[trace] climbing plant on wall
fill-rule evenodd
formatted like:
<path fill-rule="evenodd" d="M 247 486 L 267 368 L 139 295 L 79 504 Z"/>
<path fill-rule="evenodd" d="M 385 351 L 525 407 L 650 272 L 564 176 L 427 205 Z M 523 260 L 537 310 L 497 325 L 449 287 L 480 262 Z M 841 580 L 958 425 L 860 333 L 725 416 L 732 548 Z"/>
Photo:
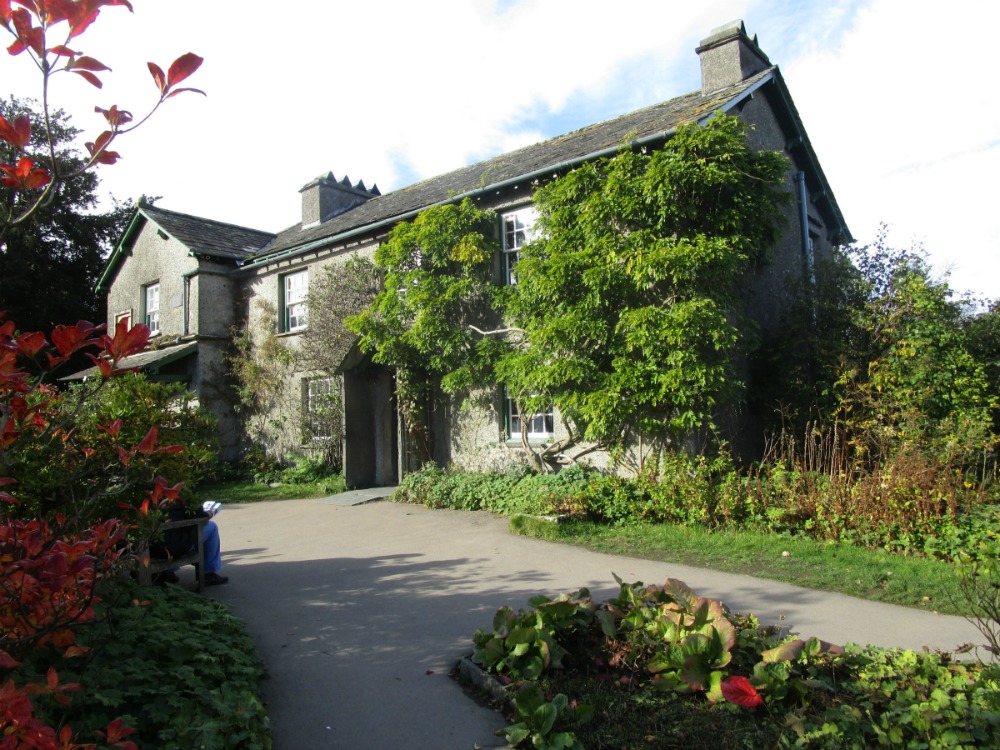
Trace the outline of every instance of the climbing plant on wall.
<path fill-rule="evenodd" d="M 613 448 L 641 439 L 663 445 L 675 444 L 697 431 L 711 430 L 717 409 L 741 396 L 741 384 L 734 361 L 748 347 L 740 312 L 740 283 L 748 269 L 764 262 L 781 226 L 781 207 L 787 198 L 781 183 L 787 163 L 779 153 L 753 151 L 746 142 L 746 123 L 732 116 L 715 116 L 704 126 L 683 126 L 657 151 L 624 149 L 615 157 L 583 164 L 535 192 L 540 228 L 536 239 L 526 247 L 517 266 L 518 281 L 506 312 L 510 324 L 522 330 L 521 345 L 510 350 L 498 364 L 498 374 L 510 393 L 528 402 L 531 412 L 544 400 L 555 405 L 571 429 L 570 437 L 548 449 L 560 452 L 579 439 Z"/>
<path fill-rule="evenodd" d="M 439 386 L 445 393 L 458 393 L 492 381 L 492 364 L 498 352 L 506 348 L 506 341 L 477 334 L 475 330 L 493 326 L 499 318 L 507 291 L 494 282 L 494 264 L 498 247 L 493 213 L 477 209 L 469 199 L 460 203 L 433 207 L 421 213 L 412 221 L 397 225 L 375 253 L 375 266 L 384 276 L 384 286 L 367 310 L 348 318 L 345 326 L 360 337 L 359 344 L 378 363 L 395 368 L 398 404 L 413 438 L 426 444 L 425 416 L 433 391 Z"/>

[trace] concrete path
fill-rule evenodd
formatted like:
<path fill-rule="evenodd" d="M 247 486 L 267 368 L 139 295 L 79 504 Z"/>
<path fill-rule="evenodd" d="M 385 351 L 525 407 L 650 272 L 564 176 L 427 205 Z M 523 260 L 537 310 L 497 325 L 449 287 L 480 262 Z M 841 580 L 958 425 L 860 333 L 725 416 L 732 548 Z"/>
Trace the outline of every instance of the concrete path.
<path fill-rule="evenodd" d="M 661 582 L 669 577 L 682 579 L 698 593 L 721 599 L 734 611 L 755 613 L 763 623 L 781 622 L 796 632 L 834 642 L 949 649 L 982 639 L 966 620 L 809 590 L 744 576 L 590 552 L 579 548 L 508 535 L 506 520 L 484 513 L 428 510 L 422 507 L 379 502 L 380 490 L 326 498 L 226 506 L 218 516 L 228 585 L 209 589 L 209 594 L 227 603 L 245 620 L 271 675 L 262 685 L 278 750 L 341 748 L 355 750 L 467 750 L 504 744 L 493 734 L 505 725 L 502 716 L 471 701 L 448 675 L 456 660 L 471 650 L 471 636 L 478 627 L 488 627 L 498 606 L 524 607 L 534 594 L 556 595 L 586 586 L 599 601 L 617 593 L 613 572 L 627 581 Z"/>

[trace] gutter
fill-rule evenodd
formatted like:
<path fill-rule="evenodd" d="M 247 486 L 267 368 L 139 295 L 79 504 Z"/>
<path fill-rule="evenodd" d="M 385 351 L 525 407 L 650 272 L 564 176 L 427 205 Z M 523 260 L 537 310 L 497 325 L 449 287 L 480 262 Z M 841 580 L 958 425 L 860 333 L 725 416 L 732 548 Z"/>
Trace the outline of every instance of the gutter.
<path fill-rule="evenodd" d="M 805 172 L 800 170 L 794 175 L 798 191 L 801 240 L 802 253 L 809 282 L 814 285 L 816 281 L 812 245 L 809 233 L 808 212 L 808 202 Z"/>
<path fill-rule="evenodd" d="M 184 273 L 181 278 L 183 283 L 182 298 L 183 331 L 182 336 L 186 337 L 190 335 L 189 315 L 189 305 L 190 287 L 191 279 L 200 274 L 198 269 Z"/>

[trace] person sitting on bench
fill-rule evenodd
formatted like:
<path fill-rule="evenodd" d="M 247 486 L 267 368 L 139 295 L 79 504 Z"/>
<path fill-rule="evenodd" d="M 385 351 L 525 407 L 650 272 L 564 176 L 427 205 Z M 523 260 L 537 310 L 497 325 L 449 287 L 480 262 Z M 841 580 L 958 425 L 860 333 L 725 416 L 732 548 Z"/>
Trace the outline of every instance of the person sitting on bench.
<path fill-rule="evenodd" d="M 205 571 L 204 572 L 204 585 L 222 585 L 228 582 L 228 577 L 221 575 L 221 541 L 218 527 L 215 521 L 210 519 L 216 514 L 207 512 L 203 507 L 190 508 L 182 501 L 178 499 L 167 506 L 167 516 L 170 521 L 178 521 L 183 519 L 204 517 L 209 519 L 202 527 Z M 151 547 L 152 556 L 163 559 L 178 558 L 192 553 L 197 546 L 196 527 L 191 526 L 175 529 L 164 530 L 162 542 Z M 164 571 L 156 576 L 156 583 L 176 583 L 180 580 L 174 569 Z"/>

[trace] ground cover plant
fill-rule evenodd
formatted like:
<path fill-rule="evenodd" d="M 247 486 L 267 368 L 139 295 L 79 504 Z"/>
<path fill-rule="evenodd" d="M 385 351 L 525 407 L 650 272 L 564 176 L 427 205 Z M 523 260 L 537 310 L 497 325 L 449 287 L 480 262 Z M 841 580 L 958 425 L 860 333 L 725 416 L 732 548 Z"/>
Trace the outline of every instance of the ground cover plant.
<path fill-rule="evenodd" d="M 680 581 L 668 580 L 660 586 L 619 581 L 620 594 L 604 603 L 593 602 L 586 589 L 552 598 L 539 595 L 529 601 L 529 609 L 500 608 L 490 628 L 475 632 L 472 660 L 506 686 L 512 723 L 503 733 L 510 746 L 544 748 L 732 748 L 761 747 L 850 748 L 880 747 L 965 748 L 995 746 L 1000 737 L 997 671 L 979 664 L 957 661 L 947 654 L 832 644 L 784 633 L 775 626 L 762 627 L 754 617 L 731 614 L 717 602 L 699 596 Z"/>
<path fill-rule="evenodd" d="M 177 586 L 141 587 L 130 585 L 110 593 L 98 608 L 93 624 L 79 631 L 77 642 L 87 652 L 73 658 L 53 659 L 53 654 L 35 650 L 18 672 L 23 679 L 44 682 L 47 670 L 55 668 L 63 681 L 80 686 L 78 691 L 60 696 L 61 702 L 49 696 L 36 699 L 36 712 L 53 726 L 69 723 L 80 737 L 88 737 L 117 717 L 135 731 L 128 737 L 137 747 L 182 750 L 199 747 L 218 749 L 264 750 L 273 747 L 267 715 L 256 689 L 264 671 L 245 627 L 225 605 Z"/>

